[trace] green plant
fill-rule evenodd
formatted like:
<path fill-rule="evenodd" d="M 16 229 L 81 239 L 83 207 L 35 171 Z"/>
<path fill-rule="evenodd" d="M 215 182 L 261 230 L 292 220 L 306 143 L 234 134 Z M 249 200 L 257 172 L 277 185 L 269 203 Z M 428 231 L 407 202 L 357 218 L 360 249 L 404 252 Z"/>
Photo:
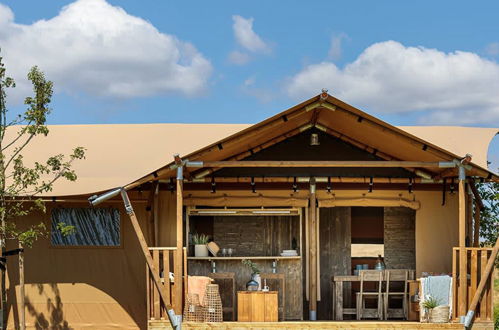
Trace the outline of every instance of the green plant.
<path fill-rule="evenodd" d="M 47 117 L 51 111 L 50 104 L 53 93 L 53 83 L 45 78 L 44 73 L 36 66 L 32 67 L 27 76 L 33 87 L 33 96 L 26 97 L 24 101 L 26 108 L 23 112 L 10 114 L 7 107 L 7 90 L 16 86 L 13 79 L 7 76 L 5 66 L 0 55 L 0 251 L 5 256 L 7 240 L 17 241 L 17 245 L 26 248 L 31 247 L 39 238 L 48 236 L 49 232 L 46 227 L 41 214 L 46 212 L 45 203 L 42 198 L 43 194 L 50 193 L 55 182 L 59 180 L 75 181 L 77 177 L 76 173 L 72 167 L 74 161 L 85 159 L 85 149 L 81 147 L 75 147 L 70 155 L 57 154 L 37 161 L 25 160 L 23 153 L 28 151 L 30 143 L 49 134 L 49 129 L 46 125 Z M 0 272 L 0 298 L 2 306 L 7 306 L 6 272 L 7 262 Z M 33 213 L 37 214 L 40 219 L 39 223 L 27 226 L 21 218 Z M 74 231 L 74 227 L 62 223 L 57 227 L 65 235 Z M 0 317 L 6 320 L 8 308 L 2 308 Z M 25 302 L 23 296 L 21 304 Z M 9 263 L 9 268 L 14 264 Z"/>
<path fill-rule="evenodd" d="M 242 262 L 244 265 L 251 269 L 252 274 L 259 274 L 260 272 L 260 271 L 255 263 L 248 259 L 243 259 Z"/>
<path fill-rule="evenodd" d="M 196 245 L 204 245 L 208 243 L 209 238 L 210 237 L 204 234 L 194 234 L 192 238 L 193 244 Z"/>
<path fill-rule="evenodd" d="M 424 300 L 422 304 L 423 308 L 428 309 L 426 310 L 431 310 L 440 305 L 438 299 L 434 298 L 430 296 L 428 296 L 427 299 Z"/>

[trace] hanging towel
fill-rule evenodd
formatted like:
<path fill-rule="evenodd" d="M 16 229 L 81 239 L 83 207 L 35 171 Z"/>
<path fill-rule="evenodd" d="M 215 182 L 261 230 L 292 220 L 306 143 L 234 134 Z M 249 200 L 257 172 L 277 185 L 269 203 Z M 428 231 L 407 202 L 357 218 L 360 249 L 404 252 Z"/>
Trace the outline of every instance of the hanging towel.
<path fill-rule="evenodd" d="M 445 275 L 440 276 L 429 276 L 425 278 L 421 278 L 421 286 L 422 290 L 421 299 L 421 304 L 429 296 L 437 300 L 439 305 L 446 305 L 450 306 L 449 314 L 453 313 L 452 312 L 452 277 Z M 423 308 L 420 309 L 423 311 Z"/>

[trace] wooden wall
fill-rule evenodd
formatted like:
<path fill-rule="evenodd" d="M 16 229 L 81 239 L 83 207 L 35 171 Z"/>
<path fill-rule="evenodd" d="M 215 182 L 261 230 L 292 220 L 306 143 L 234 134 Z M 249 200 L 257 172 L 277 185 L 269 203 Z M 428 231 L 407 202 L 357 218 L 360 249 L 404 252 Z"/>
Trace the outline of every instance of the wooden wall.
<path fill-rule="evenodd" d="M 351 264 L 351 207 L 336 207 L 334 208 L 320 208 L 319 215 L 319 242 L 320 264 L 320 301 L 318 302 L 317 317 L 320 320 L 332 320 L 332 293 L 331 280 L 332 276 L 350 274 Z"/>
<path fill-rule="evenodd" d="M 277 267 L 277 272 L 285 275 L 285 320 L 298 320 L 302 319 L 303 308 L 302 301 L 302 263 L 301 259 L 291 259 L 287 260 L 279 260 Z M 235 272 L 236 292 L 246 290 L 245 285 L 250 279 L 251 275 L 249 269 L 241 263 L 241 260 L 217 260 L 216 265 L 217 273 L 231 272 Z M 188 271 L 189 275 L 197 275 L 208 276 L 211 271 L 211 265 L 209 261 L 203 260 L 188 260 Z M 253 260 L 263 273 L 271 273 L 272 260 Z M 276 289 L 271 287 L 270 289 Z"/>
<path fill-rule="evenodd" d="M 283 249 L 292 249 L 292 239 L 296 239 L 298 251 L 300 247 L 300 235 L 299 216 L 215 216 L 213 219 L 213 228 L 211 233 L 202 231 L 201 233 L 212 234 L 213 240 L 222 248 L 232 248 L 234 251 L 233 256 L 279 256 Z M 190 218 L 190 226 L 191 230 L 207 229 L 200 225 L 207 217 L 196 216 Z"/>

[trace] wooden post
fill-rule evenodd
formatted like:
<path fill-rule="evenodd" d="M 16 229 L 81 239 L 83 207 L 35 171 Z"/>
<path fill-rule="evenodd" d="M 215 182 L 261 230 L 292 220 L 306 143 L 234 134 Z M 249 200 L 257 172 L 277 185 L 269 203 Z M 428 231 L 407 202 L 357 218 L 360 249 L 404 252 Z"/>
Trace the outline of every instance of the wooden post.
<path fill-rule="evenodd" d="M 474 230 L 473 223 L 473 197 L 470 186 L 469 184 L 466 184 L 467 198 L 466 214 L 467 222 L 467 246 L 472 248 L 473 244 L 473 237 L 474 239 L 473 230 Z"/>
<path fill-rule="evenodd" d="M 477 199 L 476 201 L 475 199 L 474 221 L 474 231 L 473 246 L 475 247 L 479 247 L 479 242 L 480 224 L 480 213 L 481 211 L 480 204 Z"/>
<path fill-rule="evenodd" d="M 25 330 L 26 325 L 25 312 L 25 290 L 24 267 L 24 256 L 23 247 L 21 242 L 19 242 L 19 250 L 20 248 L 19 257 L 19 278 L 20 294 L 20 298 L 19 321 L 19 329 L 21 330 Z"/>
<path fill-rule="evenodd" d="M 154 263 L 150 252 L 149 251 L 146 241 L 135 213 L 125 190 L 121 190 L 121 195 L 124 202 L 126 211 L 131 221 L 134 230 L 136 234 L 141 248 L 153 279 L 154 284 L 167 310 L 167 314 L 173 329 L 178 329 L 178 321 L 173 314 L 172 306 L 169 303 L 169 299 L 166 295 L 163 289 L 163 285 L 160 279 L 159 272 L 154 265 Z"/>
<path fill-rule="evenodd" d="M 310 214 L 309 229 L 310 244 L 309 246 L 310 250 L 309 255 L 309 315 L 310 320 L 316 320 L 317 312 L 317 226 L 316 211 L 317 213 L 316 204 L 316 188 L 315 179 L 312 178 L 310 182 L 310 197 L 309 201 L 310 203 L 309 210 Z"/>
<path fill-rule="evenodd" d="M 183 219 L 183 167 L 179 166 L 177 169 L 176 192 L 176 249 L 175 253 L 176 255 L 174 269 L 175 283 L 174 281 L 175 293 L 173 303 L 176 314 L 182 314 L 183 282 Z"/>
<path fill-rule="evenodd" d="M 459 194 L 459 264 L 459 291 L 458 308 L 460 316 L 465 315 L 467 306 L 467 263 L 466 240 L 466 193 L 465 180 L 464 167 L 459 167 L 460 173 L 458 186 Z"/>
<path fill-rule="evenodd" d="M 160 246 L 159 237 L 159 187 L 159 183 L 156 182 L 154 189 L 153 204 L 153 217 L 154 237 L 154 242 L 155 246 Z"/>

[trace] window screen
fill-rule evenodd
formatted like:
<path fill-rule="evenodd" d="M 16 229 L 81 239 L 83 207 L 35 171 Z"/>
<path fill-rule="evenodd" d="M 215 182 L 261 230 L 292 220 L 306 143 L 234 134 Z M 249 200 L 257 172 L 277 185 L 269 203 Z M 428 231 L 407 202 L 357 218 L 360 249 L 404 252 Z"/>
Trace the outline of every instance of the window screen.
<path fill-rule="evenodd" d="M 51 242 L 53 246 L 120 246 L 120 215 L 118 209 L 108 208 L 57 208 L 52 210 L 52 219 Z M 63 236 L 61 232 L 56 228 L 59 222 L 74 226 L 75 230 L 74 234 Z"/>

